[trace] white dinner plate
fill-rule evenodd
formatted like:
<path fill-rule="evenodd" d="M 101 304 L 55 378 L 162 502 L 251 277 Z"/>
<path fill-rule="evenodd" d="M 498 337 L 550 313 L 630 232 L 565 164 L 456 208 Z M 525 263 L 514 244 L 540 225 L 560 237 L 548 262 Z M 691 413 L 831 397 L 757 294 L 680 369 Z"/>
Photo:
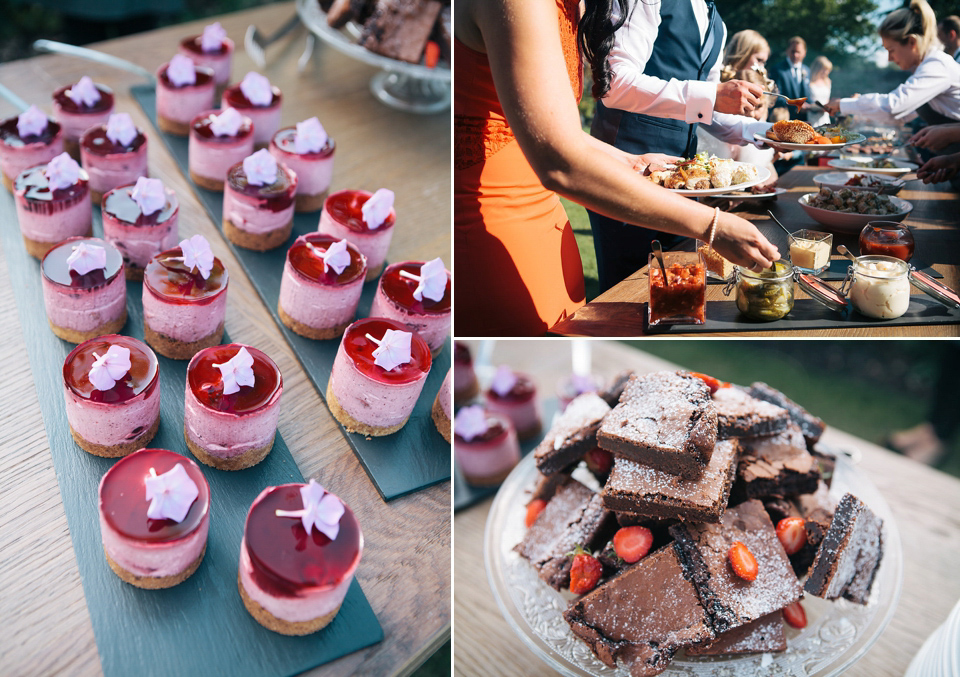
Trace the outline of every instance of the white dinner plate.
<path fill-rule="evenodd" d="M 744 201 L 759 201 L 771 199 L 788 192 L 786 188 L 776 187 L 773 191 L 764 193 L 756 194 L 746 191 L 734 193 L 725 193 L 711 196 L 716 199 L 724 199 Z"/>
<path fill-rule="evenodd" d="M 771 175 L 769 169 L 762 167 L 756 167 L 758 174 L 757 178 L 751 181 L 720 188 L 700 189 L 696 190 L 688 189 L 666 189 L 678 194 L 689 196 L 706 196 L 719 195 L 745 189 L 768 181 Z M 738 165 L 749 163 L 736 163 Z"/>
<path fill-rule="evenodd" d="M 762 134 L 754 134 L 756 140 L 761 141 L 767 146 L 780 151 L 794 151 L 794 150 L 819 152 L 836 150 L 865 141 L 866 137 L 861 134 L 855 133 L 851 133 L 847 135 L 847 140 L 841 143 L 820 144 L 808 143 L 804 144 L 775 141 L 770 139 Z"/>
<path fill-rule="evenodd" d="M 833 168 L 848 171 L 862 171 L 877 174 L 883 174 L 895 176 L 901 176 L 917 170 L 919 168 L 917 164 L 903 160 L 895 159 L 889 160 L 897 166 L 890 168 L 878 168 L 869 166 L 871 159 L 866 157 L 862 161 L 858 161 L 851 158 L 834 158 L 829 160 L 827 164 Z"/>

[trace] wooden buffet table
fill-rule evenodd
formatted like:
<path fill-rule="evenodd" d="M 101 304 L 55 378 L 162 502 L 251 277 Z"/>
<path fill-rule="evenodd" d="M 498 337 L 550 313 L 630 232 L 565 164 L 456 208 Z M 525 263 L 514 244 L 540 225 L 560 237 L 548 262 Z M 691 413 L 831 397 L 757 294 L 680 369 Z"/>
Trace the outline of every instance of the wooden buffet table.
<path fill-rule="evenodd" d="M 367 547 L 356 575 L 385 632 L 383 642 L 311 671 L 318 675 L 408 675 L 450 637 L 450 483 L 444 483 L 384 504 L 237 261 L 128 89 L 142 80 L 131 74 L 77 59 L 48 55 L 0 65 L 0 83 L 50 113 L 52 91 L 85 75 L 114 89 L 117 112 L 128 112 L 149 137 L 149 173 L 176 191 L 180 202 L 180 236 L 203 233 L 231 273 L 226 329 L 234 340 L 258 346 L 274 358 L 283 373 L 285 391 L 279 428 L 304 476 L 337 476 L 337 493 L 352 507 L 364 529 Z M 5 362 L 0 402 L 0 618 L 5 629 L 0 638 L 0 673 L 8 675 L 98 675 L 102 672 L 19 322 L 6 261 L 0 253 L 0 346 Z M 268 50 L 268 66 L 261 71 L 284 92 L 283 125 L 289 125 L 316 114 L 337 144 L 333 188 L 394 189 L 399 221 L 390 250 L 391 260 L 442 258 L 450 264 L 449 112 L 424 117 L 400 113 L 382 105 L 369 93 L 368 82 L 377 71 L 318 43 L 305 73 L 295 71 L 306 33 L 301 30 Z M 175 54 L 180 38 L 199 33 L 204 25 L 218 19 L 237 44 L 232 75 L 236 82 L 255 67 L 242 48 L 244 31 L 252 23 L 269 35 L 296 12 L 291 1 L 100 43 L 96 48 L 134 62 L 152 71 Z M 18 111 L 0 100 L 0 117 L 8 118 Z M 450 356 L 443 354 L 434 367 L 446 369 Z"/>
<path fill-rule="evenodd" d="M 850 677 L 900 677 L 928 635 L 944 622 L 960 595 L 960 579 L 956 575 L 960 549 L 960 480 L 837 430 L 828 427 L 823 441 L 840 448 L 858 447 L 862 452 L 860 468 L 881 491 L 895 518 L 902 539 L 904 566 L 902 593 L 891 623 L 864 657 L 843 674 Z M 453 522 L 456 534 L 454 615 L 456 628 L 455 674 L 463 676 L 530 676 L 556 674 L 523 643 L 504 620 L 488 586 L 483 557 L 484 528 L 493 498 L 457 513 Z M 496 344 L 491 364 L 506 364 L 531 374 L 539 384 L 554 384 L 559 375 L 569 373 L 569 348 L 554 341 L 501 341 Z M 676 367 L 627 345 L 611 342 L 593 342 L 593 372 L 609 376 L 627 368 L 645 371 Z"/>
<path fill-rule="evenodd" d="M 911 182 L 896 196 L 911 202 L 915 208 L 904 222 L 912 226 L 916 241 L 915 260 L 924 262 L 943 275 L 942 282 L 954 290 L 960 289 L 960 196 L 950 190 L 949 184 L 926 184 Z M 573 315 L 552 327 L 550 333 L 571 336 L 625 337 L 645 335 L 643 316 L 649 293 L 645 267 L 576 311 Z M 792 169 L 779 179 L 779 185 L 789 191 L 773 201 L 762 202 L 749 211 L 739 210 L 736 214 L 755 222 L 771 221 L 765 210 L 770 209 L 790 231 L 802 229 L 827 230 L 808 216 L 796 200 L 804 194 L 818 190 L 812 179 L 818 173 L 840 171 L 827 167 L 801 167 Z M 745 338 L 799 335 L 812 337 L 921 336 L 960 336 L 960 325 L 953 324 L 888 327 L 879 324 L 866 328 L 845 328 L 791 331 L 767 329 L 732 333 L 698 333 L 697 336 L 737 336 Z M 834 233 L 833 259 L 843 258 L 835 251 L 841 243 L 855 253 L 859 251 L 856 235 Z M 723 297 L 721 284 L 708 284 L 707 301 L 732 301 L 735 296 Z M 797 285 L 796 298 L 810 298 Z M 683 335 L 683 331 L 670 331 L 671 336 Z M 781 257 L 789 259 L 789 252 L 781 250 Z M 912 294 L 923 294 L 916 287 L 912 287 Z M 839 287 L 840 281 L 831 284 Z"/>

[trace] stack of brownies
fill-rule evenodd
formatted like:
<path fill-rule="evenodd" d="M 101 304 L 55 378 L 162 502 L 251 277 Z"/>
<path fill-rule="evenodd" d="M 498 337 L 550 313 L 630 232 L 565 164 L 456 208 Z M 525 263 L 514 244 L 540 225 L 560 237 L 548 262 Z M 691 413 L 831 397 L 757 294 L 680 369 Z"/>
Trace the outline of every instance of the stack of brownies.
<path fill-rule="evenodd" d="M 881 521 L 856 496 L 845 494 L 837 505 L 829 495 L 833 459 L 813 450 L 825 427 L 823 422 L 765 383 L 740 388 L 697 373 L 678 371 L 620 378 L 613 392 L 581 395 L 560 415 L 533 454 L 540 474 L 527 511 L 528 532 L 515 549 L 531 562 L 547 585 L 579 594 L 564 615 L 572 630 L 607 666 L 624 665 L 633 676 L 660 674 L 681 647 L 690 655 L 721 655 L 785 651 L 784 621 L 799 628 L 807 622 L 799 601 L 805 592 L 826 599 L 844 598 L 865 605 L 882 556 Z M 571 476 L 582 460 L 603 488 L 597 493 Z"/>

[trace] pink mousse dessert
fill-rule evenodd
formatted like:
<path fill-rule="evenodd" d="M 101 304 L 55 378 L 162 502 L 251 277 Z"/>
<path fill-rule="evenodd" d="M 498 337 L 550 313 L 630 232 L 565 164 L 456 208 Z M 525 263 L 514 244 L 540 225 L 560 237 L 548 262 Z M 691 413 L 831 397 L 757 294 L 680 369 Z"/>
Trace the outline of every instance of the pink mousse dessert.
<path fill-rule="evenodd" d="M 210 68 L 196 66 L 188 57 L 178 54 L 167 63 L 162 65 L 157 72 L 156 102 L 157 124 L 162 131 L 181 136 L 188 136 L 191 121 L 202 112 L 213 107 L 215 88 L 213 72 Z"/>
<path fill-rule="evenodd" d="M 491 387 L 486 392 L 486 405 L 489 411 L 502 414 L 511 420 L 519 438 L 523 440 L 536 436 L 541 430 L 542 426 L 540 411 L 535 385 L 531 377 L 512 370 L 505 365 L 498 368 L 491 383 Z"/>
<path fill-rule="evenodd" d="M 294 483 L 266 488 L 254 501 L 247 515 L 240 550 L 238 588 L 246 609 L 263 626 L 275 632 L 287 635 L 304 635 L 318 631 L 331 622 L 337 613 L 350 586 L 363 552 L 363 535 L 352 510 L 337 497 L 311 479 L 308 484 Z"/>
<path fill-rule="evenodd" d="M 233 166 L 252 154 L 254 150 L 252 121 L 231 107 L 223 111 L 205 111 L 191 121 L 188 148 L 188 162 L 190 178 L 198 185 L 211 191 L 222 191 L 228 170 Z"/>
<path fill-rule="evenodd" d="M 256 148 L 266 148 L 280 127 L 281 116 L 282 96 L 280 89 L 271 85 L 267 78 L 255 72 L 248 72 L 241 82 L 226 89 L 221 98 L 221 109 L 232 107 L 251 119 L 254 125 L 254 142 Z"/>
<path fill-rule="evenodd" d="M 81 137 L 80 148 L 82 164 L 88 174 L 92 202 L 100 205 L 103 194 L 117 187 L 135 183 L 139 177 L 147 177 L 147 137 L 134 125 L 128 113 L 117 113 L 111 115 L 106 123 L 89 128 Z"/>
<path fill-rule="evenodd" d="M 65 149 L 75 160 L 80 161 L 79 141 L 84 132 L 90 127 L 106 123 L 114 108 L 114 96 L 111 90 L 105 86 L 93 83 L 89 77 L 83 76 L 77 83 L 63 87 L 53 93 L 53 104 L 54 116 L 63 128 Z"/>
<path fill-rule="evenodd" d="M 266 150 L 262 149 L 230 168 L 224 188 L 222 231 L 235 245 L 258 251 L 265 251 L 283 245 L 288 239 L 293 228 L 294 200 L 298 179 L 295 173 L 276 161 Z"/>
<path fill-rule="evenodd" d="M 139 588 L 158 589 L 171 587 L 184 581 L 196 571 L 204 557 L 209 527 L 210 489 L 200 468 L 189 458 L 165 449 L 141 449 L 117 462 L 104 474 L 99 486 L 99 520 L 104 551 L 110 568 L 124 581 Z"/>
<path fill-rule="evenodd" d="M 486 411 L 481 406 L 476 405 L 461 408 L 454 421 L 454 450 L 458 465 L 464 478 L 469 484 L 482 487 L 495 486 L 503 482 L 521 458 L 518 440 L 512 424 L 509 419 L 499 414 Z"/>
<path fill-rule="evenodd" d="M 382 188 L 374 194 L 360 190 L 345 190 L 334 193 L 326 198 L 321 215 L 318 231 L 340 239 L 346 239 L 356 245 L 367 258 L 368 268 L 367 279 L 372 279 L 378 276 L 382 270 L 390 243 L 397 213 L 393 210 L 394 192 Z"/>
<path fill-rule="evenodd" d="M 451 382 L 452 368 L 447 373 L 435 399 L 433 407 L 431 412 L 431 416 L 438 430 L 447 442 L 451 443 L 451 416 L 453 403 L 452 396 L 452 386 Z"/>
<path fill-rule="evenodd" d="M 0 122 L 0 172 L 2 176 L 3 185 L 12 192 L 14 179 L 23 171 L 31 167 L 45 164 L 64 151 L 63 131 L 60 124 L 51 119 L 36 106 L 31 106 L 17 117 L 9 118 Z"/>
<path fill-rule="evenodd" d="M 145 266 L 159 253 L 175 246 L 178 241 L 178 199 L 173 191 L 165 187 L 160 180 L 140 177 L 134 185 L 127 185 L 111 190 L 104 195 L 102 209 L 104 237 L 117 247 L 124 259 L 127 280 L 142 280 Z"/>
<path fill-rule="evenodd" d="M 123 260 L 118 250 L 108 242 L 97 238 L 73 237 L 60 243 L 48 251 L 41 261 L 41 282 L 45 309 L 51 329 L 59 338 L 77 344 L 102 335 L 119 333 L 126 321 L 126 282 L 123 273 Z"/>
<path fill-rule="evenodd" d="M 92 211 L 87 173 L 65 152 L 54 158 L 46 165 L 31 168 L 23 171 L 16 178 L 14 184 L 15 207 L 21 232 L 27 252 L 36 258 L 42 258 L 53 246 L 69 237 L 92 235 Z"/>
<path fill-rule="evenodd" d="M 219 344 L 223 335 L 227 296 L 228 274 L 220 260 L 213 255 L 209 245 L 202 235 L 194 235 L 176 247 L 158 255 L 147 265 L 143 280 L 142 299 L 144 314 L 144 339 L 159 353 L 171 359 L 191 359 L 199 350 Z"/>
<path fill-rule="evenodd" d="M 118 457 L 127 455 L 149 443 L 158 429 L 160 410 L 160 389 L 158 385 L 158 361 L 152 350 L 137 339 L 119 335 L 106 335 L 86 341 L 72 350 L 62 366 L 67 417 L 72 437 L 81 448 L 94 455 L 104 457 Z"/>
<path fill-rule="evenodd" d="M 332 179 L 335 145 L 333 140 L 329 137 L 317 118 L 313 117 L 292 127 L 285 128 L 278 131 L 270 142 L 269 151 L 278 161 L 283 163 L 298 175 L 298 184 L 296 198 L 296 212 L 311 212 L 321 209 Z"/>
<path fill-rule="evenodd" d="M 205 26 L 201 34 L 184 38 L 179 44 L 179 53 L 189 58 L 197 65 L 207 67 L 213 70 L 218 97 L 229 83 L 232 69 L 232 58 L 234 50 L 234 43 L 226 34 L 219 22 Z"/>
<path fill-rule="evenodd" d="M 373 436 L 381 436 L 394 433 L 404 426 L 413 410 L 420 395 L 431 366 L 432 357 L 427 343 L 415 333 L 407 331 L 403 325 L 383 318 L 367 318 L 356 321 L 346 329 L 333 364 L 325 398 L 330 411 L 347 431 Z"/>
<path fill-rule="evenodd" d="M 417 332 L 426 341 L 435 357 L 440 351 L 450 331 L 451 319 L 451 279 L 440 258 L 425 262 L 406 262 L 393 264 L 387 267 L 380 279 L 370 312 L 371 317 L 385 317 L 404 324 L 409 329 Z"/>
<path fill-rule="evenodd" d="M 362 292 L 366 268 L 366 258 L 352 245 L 345 240 L 336 241 L 332 237 L 316 233 L 311 233 L 298 238 L 288 251 L 282 277 L 278 303 L 278 315 L 284 324 L 299 335 L 314 339 L 326 339 L 338 337 L 354 319 Z"/>
<path fill-rule="evenodd" d="M 479 394 L 479 386 L 469 348 L 463 343 L 454 341 L 454 361 L 453 365 L 454 377 L 454 401 L 458 404 L 471 400 Z"/>
<path fill-rule="evenodd" d="M 282 377 L 277 365 L 262 351 L 240 344 L 217 345 L 201 350 L 188 362 L 185 401 L 184 434 L 187 445 L 196 458 L 207 465 L 223 470 L 237 470 L 253 466 L 265 458 L 272 448 L 279 418 L 279 405 L 282 392 Z"/>

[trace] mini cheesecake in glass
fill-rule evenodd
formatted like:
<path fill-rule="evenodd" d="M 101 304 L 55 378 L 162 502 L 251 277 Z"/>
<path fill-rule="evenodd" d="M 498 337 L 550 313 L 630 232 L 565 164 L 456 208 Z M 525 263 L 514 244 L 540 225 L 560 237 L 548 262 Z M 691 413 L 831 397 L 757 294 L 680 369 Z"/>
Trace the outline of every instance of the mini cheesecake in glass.
<path fill-rule="evenodd" d="M 234 48 L 234 42 L 226 36 L 226 32 L 218 22 L 205 26 L 200 35 L 190 36 L 181 40 L 179 47 L 179 53 L 191 59 L 197 65 L 213 69 L 217 97 L 221 96 L 230 81 Z"/>
<path fill-rule="evenodd" d="M 431 416 L 437 429 L 447 442 L 451 443 L 451 419 L 453 402 L 452 395 L 452 367 L 447 373 L 436 396 L 433 407 L 431 411 Z"/>
<path fill-rule="evenodd" d="M 63 364 L 63 377 L 67 419 L 73 439 L 83 450 L 97 456 L 114 458 L 127 455 L 147 445 L 157 432 L 160 415 L 160 394 L 157 358 L 151 349 L 139 340 L 122 335 L 106 335 L 83 342 L 72 350 Z"/>
<path fill-rule="evenodd" d="M 377 277 L 382 272 L 397 216 L 393 208 L 394 193 L 386 189 L 380 189 L 375 193 L 359 190 L 346 190 L 335 192 L 326 198 L 321 215 L 318 231 L 339 239 L 346 239 L 355 245 L 367 258 L 368 271 L 367 280 Z"/>
<path fill-rule="evenodd" d="M 415 331 L 426 341 L 434 356 L 438 354 L 450 332 L 451 316 L 451 279 L 441 260 L 437 258 L 427 262 L 402 262 L 388 266 L 380 279 L 370 312 L 370 317 L 385 317 L 404 324 L 408 329 Z"/>
<path fill-rule="evenodd" d="M 213 107 L 215 83 L 212 69 L 196 65 L 187 57 L 177 53 L 169 62 L 162 65 L 157 72 L 156 101 L 157 126 L 164 132 L 181 136 L 188 136 L 191 122 L 197 115 Z"/>
<path fill-rule="evenodd" d="M 346 327 L 354 320 L 362 292 L 366 268 L 366 258 L 352 245 L 345 240 L 338 241 L 319 233 L 310 233 L 298 238 L 288 252 L 281 282 L 278 304 L 278 315 L 284 324 L 298 334 L 313 339 L 328 339 L 341 336 Z"/>
<path fill-rule="evenodd" d="M 159 180 L 140 177 L 134 185 L 126 185 L 109 191 L 103 198 L 102 213 L 104 237 L 117 247 L 124 259 L 127 280 L 141 280 L 148 263 L 160 253 L 175 246 L 178 241 L 178 220 L 179 204 L 175 193 Z"/>
<path fill-rule="evenodd" d="M 521 454 L 517 437 L 513 426 L 509 419 L 501 414 L 485 411 L 482 406 L 474 405 L 461 408 L 454 420 L 454 450 L 457 463 L 464 478 L 468 484 L 484 487 L 496 486 L 503 482 L 520 460 Z"/>
<path fill-rule="evenodd" d="M 59 243 L 44 256 L 41 263 L 41 283 L 45 309 L 51 329 L 59 338 L 74 343 L 79 343 L 102 335 L 119 333 L 126 322 L 126 281 L 123 272 L 123 260 L 118 250 L 108 242 L 98 238 L 74 237 Z"/>
<path fill-rule="evenodd" d="M 227 174 L 230 168 L 252 154 L 254 150 L 253 137 L 253 123 L 249 118 L 240 114 L 236 109 L 229 108 L 223 111 L 206 111 L 195 117 L 191 123 L 188 150 L 188 162 L 190 177 L 198 185 L 211 191 L 223 191 Z"/>
<path fill-rule="evenodd" d="M 238 470 L 252 466 L 263 460 L 272 449 L 280 413 L 279 406 L 283 387 L 280 369 L 265 353 L 255 348 L 238 344 L 215 346 L 201 350 L 190 361 L 187 371 L 185 401 L 184 434 L 187 446 L 196 458 L 204 464 L 223 470 Z"/>
<path fill-rule="evenodd" d="M 542 427 L 542 421 L 535 383 L 530 376 L 513 370 L 504 365 L 499 367 L 485 395 L 487 408 L 490 412 L 499 413 L 510 419 L 520 440 L 529 439 L 538 435 Z"/>
<path fill-rule="evenodd" d="M 270 143 L 269 150 L 274 157 L 295 172 L 298 178 L 296 205 L 296 212 L 309 212 L 321 210 L 332 179 L 335 145 L 334 141 L 329 137 L 317 118 L 313 117 L 292 127 L 282 129 L 276 133 Z"/>
<path fill-rule="evenodd" d="M 222 230 L 231 242 L 241 247 L 258 251 L 264 251 L 281 246 L 288 240 L 293 227 L 294 197 L 297 186 L 297 175 L 278 162 L 265 150 L 260 150 L 229 169 L 224 189 Z"/>
<path fill-rule="evenodd" d="M 94 204 L 101 204 L 102 196 L 112 189 L 136 183 L 138 178 L 147 176 L 147 137 L 136 127 L 127 113 L 117 113 L 110 116 L 107 123 L 89 128 L 81 137 L 80 150 L 83 167 L 88 173 L 91 195 Z"/>
<path fill-rule="evenodd" d="M 333 364 L 325 398 L 328 407 L 333 415 L 347 431 L 372 436 L 389 435 L 401 429 L 406 423 L 418 400 L 432 364 L 431 351 L 424 340 L 398 323 L 384 318 L 366 318 L 353 323 L 345 331 Z"/>
<path fill-rule="evenodd" d="M 200 235 L 195 235 L 178 246 L 158 255 L 147 265 L 143 280 L 142 300 L 144 312 L 144 339 L 159 353 L 171 359 L 191 359 L 199 350 L 219 344 L 222 338 L 227 303 L 228 274 L 221 261 L 213 255 L 208 242 Z"/>
<path fill-rule="evenodd" d="M 475 371 L 470 350 L 465 343 L 455 341 L 453 366 L 454 376 L 454 402 L 459 405 L 476 397 L 480 392 L 478 380 Z"/>
<path fill-rule="evenodd" d="M 92 235 L 92 211 L 87 173 L 65 152 L 50 160 L 49 164 L 26 169 L 17 176 L 14 183 L 15 206 L 19 226 L 26 250 L 31 256 L 40 259 L 53 247 L 67 238 Z"/>
<path fill-rule="evenodd" d="M 221 98 L 221 109 L 232 107 L 251 119 L 254 125 L 254 146 L 259 149 L 268 147 L 271 140 L 280 127 L 282 100 L 281 89 L 272 85 L 266 77 L 255 72 L 248 72 L 241 82 L 226 89 Z"/>
<path fill-rule="evenodd" d="M 76 161 L 80 161 L 80 140 L 84 132 L 91 127 L 106 123 L 114 108 L 114 96 L 111 90 L 103 85 L 93 83 L 89 77 L 83 76 L 77 83 L 60 88 L 53 93 L 53 104 L 54 116 L 62 127 L 64 136 L 64 148 Z"/>
<path fill-rule="evenodd" d="M 22 171 L 32 167 L 45 164 L 65 151 L 61 124 L 52 119 L 35 106 L 31 106 L 18 116 L 9 118 L 0 122 L 0 172 L 3 184 L 9 191 L 13 192 L 13 182 Z"/>

